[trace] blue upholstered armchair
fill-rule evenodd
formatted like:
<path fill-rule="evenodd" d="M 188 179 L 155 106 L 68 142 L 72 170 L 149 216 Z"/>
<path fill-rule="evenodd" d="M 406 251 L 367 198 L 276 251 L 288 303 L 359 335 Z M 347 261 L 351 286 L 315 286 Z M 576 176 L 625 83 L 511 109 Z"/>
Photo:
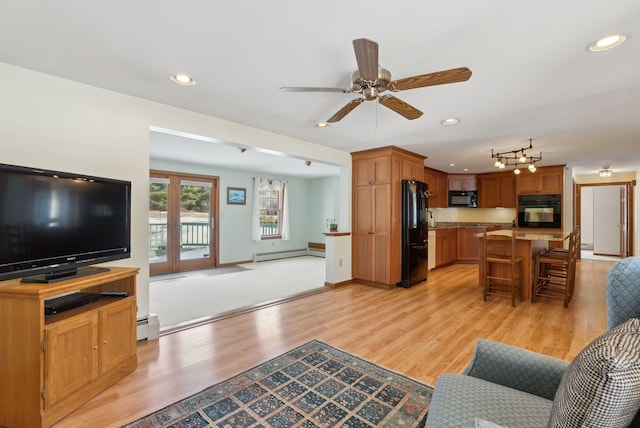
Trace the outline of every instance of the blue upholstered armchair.
<path fill-rule="evenodd" d="M 590 344 L 570 363 L 566 361 L 508 345 L 481 339 L 477 342 L 472 361 L 462 374 L 444 374 L 439 377 L 433 395 L 425 426 L 434 428 L 453 427 L 613 427 L 640 426 L 640 294 L 640 257 L 630 257 L 616 263 L 609 272 L 607 286 L 608 331 Z"/>
<path fill-rule="evenodd" d="M 611 329 L 630 318 L 640 318 L 640 257 L 628 257 L 615 264 L 609 272 L 608 276 L 606 293 L 608 317 L 608 328 Z"/>

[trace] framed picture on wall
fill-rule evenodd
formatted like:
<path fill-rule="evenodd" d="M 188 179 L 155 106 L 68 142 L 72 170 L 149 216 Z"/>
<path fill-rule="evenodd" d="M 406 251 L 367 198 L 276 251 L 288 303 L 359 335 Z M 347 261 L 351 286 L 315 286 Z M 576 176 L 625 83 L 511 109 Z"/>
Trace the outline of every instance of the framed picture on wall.
<path fill-rule="evenodd" d="M 227 187 L 227 204 L 238 205 L 246 205 L 246 188 Z"/>

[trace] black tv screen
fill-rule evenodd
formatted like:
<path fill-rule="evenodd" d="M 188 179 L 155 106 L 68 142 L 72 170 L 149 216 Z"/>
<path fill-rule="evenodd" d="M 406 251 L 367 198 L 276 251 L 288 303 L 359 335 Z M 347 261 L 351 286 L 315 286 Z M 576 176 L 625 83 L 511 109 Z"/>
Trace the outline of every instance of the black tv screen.
<path fill-rule="evenodd" d="M 36 282 L 50 282 L 69 275 L 90 274 L 91 270 L 79 268 L 93 264 L 130 257 L 131 183 L 127 181 L 10 165 L 0 164 L 0 280 L 28 277 Z"/>

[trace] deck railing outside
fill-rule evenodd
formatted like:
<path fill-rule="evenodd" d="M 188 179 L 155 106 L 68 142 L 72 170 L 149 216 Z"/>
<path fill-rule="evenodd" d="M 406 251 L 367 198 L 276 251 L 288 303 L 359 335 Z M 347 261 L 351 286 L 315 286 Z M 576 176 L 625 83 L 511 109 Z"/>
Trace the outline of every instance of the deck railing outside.
<path fill-rule="evenodd" d="M 180 227 L 181 231 L 180 235 L 181 239 L 180 247 L 199 247 L 208 246 L 210 242 L 209 238 L 210 234 L 209 229 L 209 224 L 200 222 L 183 222 Z M 156 249 L 166 249 L 167 245 L 167 223 L 149 223 L 149 248 L 153 250 Z M 277 224 L 271 223 L 261 223 L 260 227 L 261 235 L 277 235 L 279 232 Z"/>
<path fill-rule="evenodd" d="M 210 234 L 209 229 L 209 224 L 200 222 L 183 222 L 180 226 L 181 231 L 180 235 L 181 239 L 180 248 L 189 247 L 199 247 L 208 246 L 210 242 L 209 238 Z M 164 249 L 167 245 L 167 223 L 154 223 L 149 225 L 149 247 L 152 249 Z"/>

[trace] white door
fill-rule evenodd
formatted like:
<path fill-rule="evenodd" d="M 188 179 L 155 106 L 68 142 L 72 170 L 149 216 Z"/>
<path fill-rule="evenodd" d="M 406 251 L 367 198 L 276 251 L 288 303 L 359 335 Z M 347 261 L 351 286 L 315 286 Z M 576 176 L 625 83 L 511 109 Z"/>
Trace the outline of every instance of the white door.
<path fill-rule="evenodd" d="M 604 255 L 621 256 L 623 243 L 621 239 L 621 235 L 625 226 L 622 223 L 622 217 L 621 188 L 624 189 L 624 186 L 596 186 L 592 189 L 594 193 L 593 198 L 593 253 L 599 255 Z"/>

